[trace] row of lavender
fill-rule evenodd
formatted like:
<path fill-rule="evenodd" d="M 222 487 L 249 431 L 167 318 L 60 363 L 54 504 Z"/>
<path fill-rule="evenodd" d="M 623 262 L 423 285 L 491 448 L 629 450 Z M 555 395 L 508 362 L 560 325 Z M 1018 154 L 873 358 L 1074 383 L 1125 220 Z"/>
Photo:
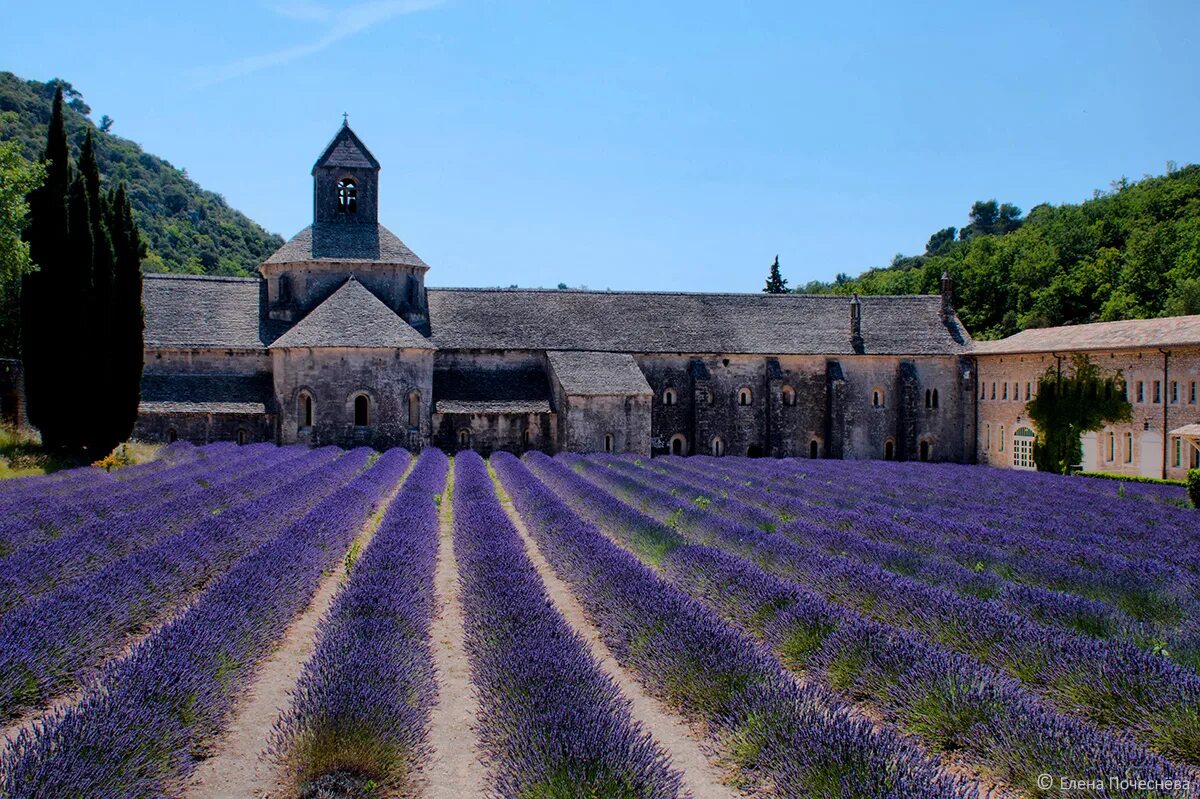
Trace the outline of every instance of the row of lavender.
<path fill-rule="evenodd" d="M 1200 576 L 1167 560 L 1150 561 L 1108 552 L 1086 544 L 1041 539 L 1039 534 L 1010 525 L 1000 530 L 928 512 L 918 514 L 880 503 L 875 497 L 862 498 L 854 480 L 833 483 L 813 475 L 788 477 L 795 464 L 723 463 L 713 459 L 666 459 L 655 462 L 655 468 L 708 481 L 707 486 L 746 499 L 773 514 L 766 529 L 773 529 L 782 521 L 799 520 L 787 527 L 821 542 L 828 552 L 847 552 L 887 569 L 973 597 L 988 599 L 1043 622 L 1060 625 L 1096 638 L 1117 638 L 1170 658 L 1195 670 L 1200 669 Z M 1194 548 L 1181 541 L 1175 559 L 1186 560 Z M 1125 546 L 1134 551 L 1141 545 L 1125 542 Z M 862 466 L 869 473 L 876 465 Z"/>
<path fill-rule="evenodd" d="M 587 506 L 580 514 L 563 501 L 574 493 L 560 478 L 574 475 L 540 455 L 529 459 L 546 482 L 539 481 L 516 457 L 497 453 L 491 459 L 499 477 L 553 568 L 570 584 L 617 660 L 646 686 L 686 716 L 705 725 L 746 778 L 773 785 L 776 794 L 786 797 L 836 796 L 857 797 L 963 797 L 977 795 L 978 787 L 941 771 L 939 763 L 894 733 L 853 715 L 849 707 L 821 685 L 799 683 L 769 652 L 722 620 L 715 612 L 660 577 L 631 553 L 615 545 L 597 525 L 583 518 L 603 518 L 603 508 Z M 628 529 L 622 541 L 652 559 L 666 558 L 669 547 L 646 530 Z"/>
<path fill-rule="evenodd" d="M 281 638 L 289 622 L 308 603 L 324 571 L 341 558 L 371 512 L 401 478 L 410 459 L 404 450 L 390 451 L 369 466 L 370 451 L 356 450 L 339 459 L 367 468 L 347 483 L 344 474 L 334 490 L 298 520 L 294 508 L 278 511 L 293 521 L 237 562 L 178 617 L 154 632 L 127 656 L 108 665 L 78 704 L 56 711 L 32 727 L 24 730 L 0 752 L 0 796 L 16 798 L 79 796 L 104 799 L 166 796 L 194 766 L 193 747 L 218 733 L 227 720 L 234 701 L 261 660 Z"/>
<path fill-rule="evenodd" d="M 593 796 L 635 796 L 647 799 L 668 799 L 679 795 L 680 779 L 650 735 L 631 719 L 628 705 L 614 681 L 600 670 L 582 639 L 555 610 L 515 528 L 500 505 L 484 461 L 473 452 L 456 456 L 453 498 L 454 552 L 458 563 L 464 613 L 465 645 L 480 706 L 479 730 L 482 749 L 490 765 L 496 795 L 506 797 Z"/>
<path fill-rule="evenodd" d="M 315 652 L 303 668 L 290 707 L 277 723 L 271 748 L 295 783 L 301 787 L 343 777 L 401 792 L 410 786 L 413 769 L 428 753 L 429 712 L 437 693 L 430 644 L 430 627 L 435 610 L 433 579 L 438 549 L 438 510 L 447 477 L 448 460 L 439 450 L 424 450 L 388 509 L 363 555 L 350 566 L 349 581 L 342 587 L 319 627 Z"/>
<path fill-rule="evenodd" d="M 62 481 L 67 490 L 44 490 L 40 482 L 17 490 L 7 490 L 9 481 L 0 481 L 0 556 L 7 555 L 30 545 L 49 540 L 74 531 L 87 524 L 119 517 L 157 493 L 175 491 L 188 487 L 189 478 L 202 479 L 218 464 L 246 458 L 248 449 L 226 443 L 205 447 L 171 451 L 148 463 L 111 473 L 89 468 L 73 479 Z M 260 454 L 264 448 L 254 447 Z"/>
<path fill-rule="evenodd" d="M 869 698 L 889 711 L 903 728 L 922 736 L 932 748 L 965 748 L 1006 780 L 1033 788 L 1036 777 L 1050 766 L 1078 769 L 1082 764 L 1161 777 L 1181 774 L 1165 761 L 1048 707 L 1021 683 L 966 656 L 949 653 L 955 643 L 972 637 L 971 618 L 930 637 L 896 628 L 922 603 L 937 604 L 929 595 L 907 596 L 913 588 L 900 581 L 882 582 L 870 570 L 818 554 L 787 537 L 754 527 L 763 511 L 735 499 L 710 499 L 716 491 L 668 493 L 681 482 L 658 473 L 626 467 L 615 459 L 593 458 L 590 463 L 567 457 L 596 485 L 590 484 L 561 464 L 536 461 L 543 472 L 555 475 L 555 488 L 589 507 L 609 528 L 649 553 L 669 551 L 665 571 L 687 589 L 768 642 L 793 666 L 809 671 L 854 696 Z M 1071 669 L 1081 704 L 1087 705 L 1085 690 L 1113 689 L 1110 700 L 1120 705 L 1131 730 L 1173 755 L 1190 758 L 1188 706 L 1149 715 L 1146 707 L 1162 710 L 1163 696 L 1155 696 L 1153 683 L 1116 675 L 1103 661 L 1061 662 L 1069 653 L 1059 649 L 1057 667 Z M 757 567 L 702 547 L 685 547 L 681 536 L 748 559 Z M 602 487 L 659 519 L 651 520 L 598 488 Z M 1069 713 L 1075 704 L 1062 703 Z"/>
<path fill-rule="evenodd" d="M 281 466 L 269 490 L 216 513 L 201 513 L 177 531 L 100 567 L 80 579 L 37 596 L 0 617 L 0 715 L 7 717 L 41 704 L 74 686 L 139 632 L 185 602 L 244 555 L 279 533 L 288 523 L 309 510 L 367 464 L 369 450 L 343 454 L 335 447 L 312 451 Z"/>
<path fill-rule="evenodd" d="M 233 446 L 228 441 L 202 448 L 181 441 L 160 448 L 154 459 L 110 473 L 104 470 L 90 466 L 64 470 L 42 475 L 34 475 L 7 479 L 0 482 L 0 510 L 7 510 L 12 503 L 44 500 L 49 497 L 67 497 L 77 492 L 93 488 L 98 485 L 117 485 L 126 481 L 135 480 L 164 468 L 174 466 L 196 457 L 202 457 L 205 451 Z"/>
<path fill-rule="evenodd" d="M 106 564 L 133 551 L 146 547 L 175 532 L 190 521 L 221 512 L 242 501 L 267 493 L 284 484 L 292 475 L 291 462 L 299 461 L 305 450 L 299 447 L 282 449 L 269 445 L 245 448 L 234 457 L 202 459 L 203 467 L 154 486 L 145 486 L 145 495 L 118 500 L 126 506 L 124 512 L 98 519 L 48 541 L 31 545 L 0 559 L 0 614 L 45 592 L 82 578 Z"/>

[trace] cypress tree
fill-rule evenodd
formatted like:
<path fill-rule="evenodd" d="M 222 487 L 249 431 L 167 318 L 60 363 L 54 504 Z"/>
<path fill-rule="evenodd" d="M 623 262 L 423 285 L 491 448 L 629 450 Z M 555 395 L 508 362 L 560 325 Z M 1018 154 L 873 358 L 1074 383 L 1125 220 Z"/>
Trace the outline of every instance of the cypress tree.
<path fill-rule="evenodd" d="M 110 397 L 109 420 L 115 445 L 129 438 L 136 422 L 140 400 L 140 387 L 144 355 L 144 313 L 142 303 L 142 278 L 140 265 L 146 249 L 133 218 L 132 208 L 123 183 L 116 190 L 109 205 L 114 254 L 114 273 L 112 298 L 112 387 Z"/>
<path fill-rule="evenodd" d="M 90 300 L 92 263 L 94 258 L 94 243 L 86 181 L 82 175 L 76 175 L 72 181 L 68 196 L 68 242 L 66 250 L 66 263 L 62 265 L 66 280 L 61 290 L 70 295 L 73 312 L 71 316 L 57 319 L 66 339 L 60 352 L 54 354 L 58 369 L 63 370 L 58 382 L 62 393 L 57 402 L 59 417 L 52 423 L 62 433 L 61 448 L 78 453 L 83 451 L 89 443 L 89 427 L 96 423 L 95 415 L 89 410 L 96 402 L 95 370 L 91 361 L 96 352 L 95 339 L 101 334 L 90 326 L 93 315 Z"/>
<path fill-rule="evenodd" d="M 85 443 L 90 454 L 98 457 L 108 453 L 120 440 L 114 440 L 115 430 L 111 406 L 115 389 L 113 372 L 114 346 L 116 337 L 113 301 L 114 267 L 114 244 L 110 229 L 111 211 L 108 198 L 101 194 L 99 170 L 90 128 L 81 147 L 78 165 L 80 178 L 86 191 L 87 214 L 91 245 L 90 283 L 87 299 L 85 322 L 90 334 L 83 346 L 89 354 L 86 365 L 86 386 L 91 395 L 89 406 L 99 412 L 89 415 Z"/>
<path fill-rule="evenodd" d="M 782 294 L 787 293 L 787 280 L 783 278 L 781 273 L 778 254 L 776 255 L 763 291 L 764 293 L 775 294 Z"/>
<path fill-rule="evenodd" d="M 41 432 L 44 446 L 58 450 L 69 446 L 64 426 L 68 411 L 67 389 L 77 341 L 72 341 L 73 325 L 80 307 L 76 281 L 72 281 L 68 252 L 69 226 L 68 195 L 72 180 L 63 115 L 63 93 L 61 86 L 56 91 L 43 159 L 46 169 L 46 180 L 29 195 L 29 224 L 25 232 L 35 270 L 24 276 L 22 291 L 22 351 L 29 419 Z"/>

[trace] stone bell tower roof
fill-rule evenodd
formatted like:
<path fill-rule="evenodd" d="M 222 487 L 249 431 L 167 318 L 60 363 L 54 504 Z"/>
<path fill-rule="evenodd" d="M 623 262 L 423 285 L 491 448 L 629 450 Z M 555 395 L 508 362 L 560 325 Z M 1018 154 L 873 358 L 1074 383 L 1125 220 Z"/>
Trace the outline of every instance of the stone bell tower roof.
<path fill-rule="evenodd" d="M 349 126 L 345 120 L 342 126 L 314 164 L 312 175 L 316 175 L 319 169 L 332 167 L 337 168 L 380 170 L 380 164 L 363 142 Z"/>

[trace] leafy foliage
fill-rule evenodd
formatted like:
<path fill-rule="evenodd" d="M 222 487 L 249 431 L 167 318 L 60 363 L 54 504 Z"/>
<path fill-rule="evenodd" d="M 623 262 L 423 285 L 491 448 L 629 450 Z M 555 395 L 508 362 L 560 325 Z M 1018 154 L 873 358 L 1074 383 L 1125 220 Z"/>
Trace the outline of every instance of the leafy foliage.
<path fill-rule="evenodd" d="M 111 134 L 112 120 L 103 116 L 98 127 L 88 117 L 90 111 L 81 94 L 65 81 L 25 81 L 10 72 L 0 72 L 0 112 L 16 113 L 16 122 L 0 129 L 0 142 L 15 142 L 26 159 L 34 162 L 42 154 L 51 114 L 51 99 L 60 85 L 65 95 L 64 115 L 68 142 L 72 155 L 78 157 L 87 133 L 92 132 L 99 171 L 108 186 L 125 183 L 136 220 L 149 247 L 142 262 L 143 271 L 247 276 L 283 242 L 279 236 L 271 234 L 239 212 L 229 207 L 220 195 L 203 190 L 182 171 L 166 161 L 143 151 L 135 142 Z"/>
<path fill-rule="evenodd" d="M 889 266 L 868 271 L 855 278 L 839 274 L 833 282 L 811 282 L 800 290 L 808 293 L 863 294 L 926 294 L 938 292 L 940 275 L 947 271 L 955 280 L 958 315 L 977 338 L 998 338 L 1029 328 L 1078 323 L 1200 313 L 1200 166 L 1193 165 L 1134 182 L 1122 179 L 1082 204 L 1038 205 L 1023 217 L 1016 206 L 991 200 L 974 203 L 969 224 L 960 231 L 950 226 L 932 234 L 923 255 L 897 256 Z"/>
<path fill-rule="evenodd" d="M 43 164 L 31 162 L 22 156 L 20 145 L 16 142 L 0 141 L 0 357 L 16 357 L 19 350 L 19 303 L 21 279 L 31 268 L 28 245 L 22 238 L 28 212 L 27 194 L 40 185 L 45 175 Z M 0 131 L 10 128 L 16 123 L 16 114 L 0 113 Z"/>
<path fill-rule="evenodd" d="M 1038 395 L 1026 404 L 1026 410 L 1039 433 L 1034 449 L 1034 457 L 1038 470 L 1068 474 L 1072 465 L 1082 461 L 1081 435 L 1098 430 L 1107 424 L 1130 421 L 1132 408 L 1124 393 L 1124 382 L 1121 373 L 1107 374 L 1085 355 L 1075 354 L 1069 372 L 1065 374 L 1050 366 L 1039 380 Z"/>
<path fill-rule="evenodd" d="M 1190 469 L 1187 475 L 1187 487 L 1188 495 L 1194 507 L 1200 509 L 1200 469 Z"/>

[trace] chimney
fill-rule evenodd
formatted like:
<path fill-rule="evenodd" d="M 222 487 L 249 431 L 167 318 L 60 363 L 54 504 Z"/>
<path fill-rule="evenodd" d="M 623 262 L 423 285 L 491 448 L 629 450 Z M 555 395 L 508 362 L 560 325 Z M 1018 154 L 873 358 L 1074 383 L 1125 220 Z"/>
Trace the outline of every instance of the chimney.
<path fill-rule="evenodd" d="M 852 349 L 855 354 L 862 354 L 864 351 L 864 343 L 861 330 L 861 303 L 858 294 L 855 292 L 850 303 L 850 317 L 851 343 Z"/>
<path fill-rule="evenodd" d="M 943 322 L 947 322 L 953 317 L 953 281 L 947 271 L 943 273 L 940 284 L 941 290 L 941 315 Z"/>

